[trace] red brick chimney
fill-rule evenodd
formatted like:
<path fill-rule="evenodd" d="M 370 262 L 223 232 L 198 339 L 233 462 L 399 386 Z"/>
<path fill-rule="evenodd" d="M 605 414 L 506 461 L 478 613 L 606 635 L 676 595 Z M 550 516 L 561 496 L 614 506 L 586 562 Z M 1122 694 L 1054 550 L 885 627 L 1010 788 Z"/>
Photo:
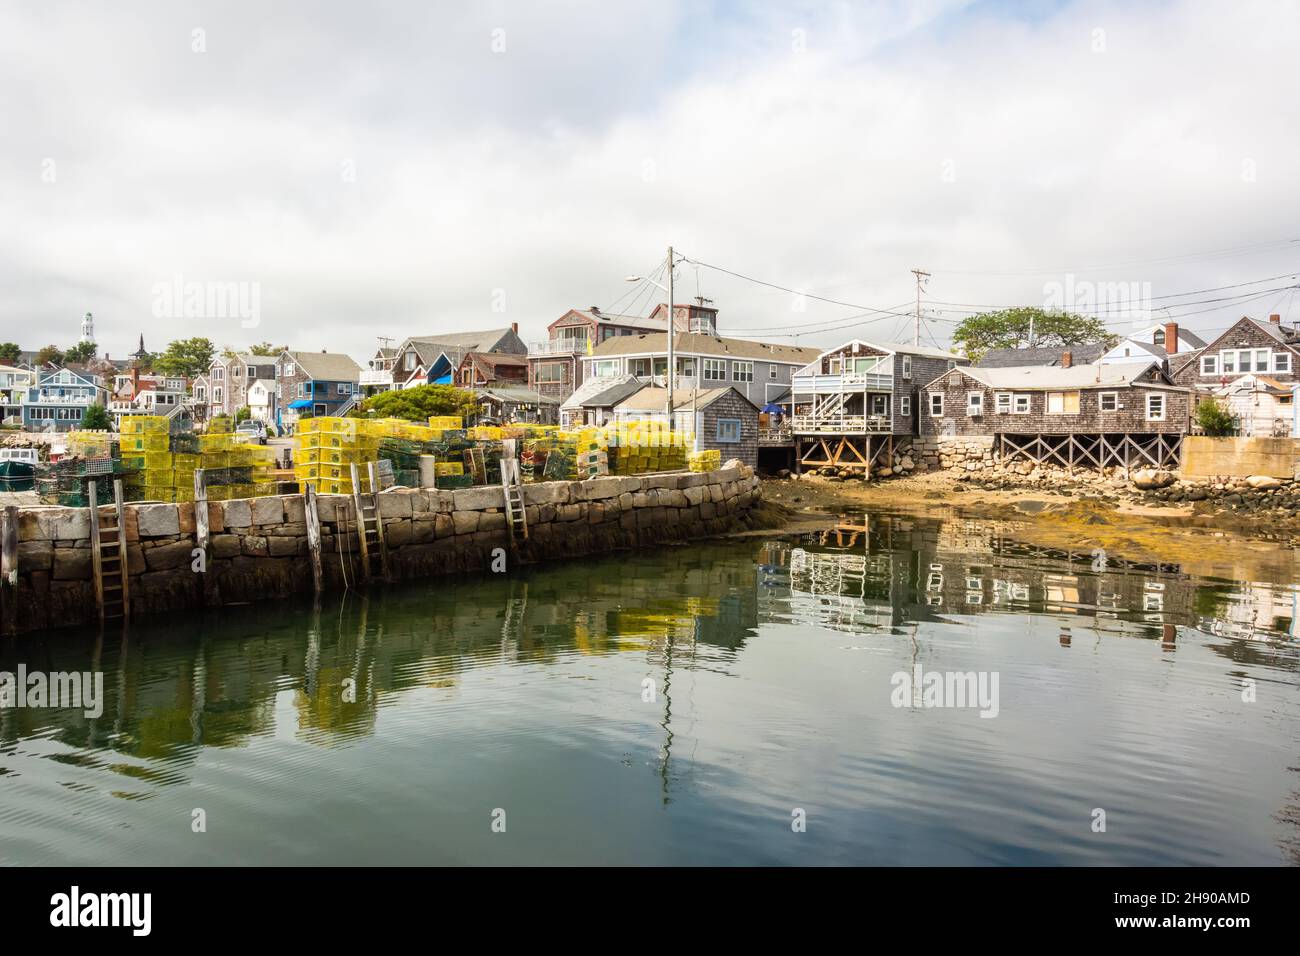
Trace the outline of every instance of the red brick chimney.
<path fill-rule="evenodd" d="M 132 365 L 131 374 L 131 381 L 132 385 L 130 398 L 133 399 L 139 394 L 139 376 L 140 374 L 138 362 Z"/>
<path fill-rule="evenodd" d="M 1068 368 L 1072 367 L 1072 352 L 1067 350 L 1062 353 L 1061 358 L 1061 368 Z"/>
<path fill-rule="evenodd" d="M 1269 323 L 1276 325 L 1280 325 L 1280 314 L 1273 313 L 1269 317 Z"/>
<path fill-rule="evenodd" d="M 1179 343 L 1178 336 L 1179 328 L 1177 322 L 1170 322 L 1165 324 L 1164 329 L 1164 347 L 1168 355 L 1172 355 L 1178 352 Z"/>
<path fill-rule="evenodd" d="M 518 322 L 512 322 L 511 325 L 512 332 L 517 335 L 518 331 Z"/>

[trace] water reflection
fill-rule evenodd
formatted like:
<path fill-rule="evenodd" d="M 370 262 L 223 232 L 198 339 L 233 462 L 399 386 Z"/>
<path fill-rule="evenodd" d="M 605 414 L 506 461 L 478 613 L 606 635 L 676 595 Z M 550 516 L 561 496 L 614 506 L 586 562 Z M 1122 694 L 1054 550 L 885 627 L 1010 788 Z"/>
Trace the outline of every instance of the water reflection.
<path fill-rule="evenodd" d="M 1092 761 L 1115 760 L 1113 751 L 1084 749 L 1069 762 L 1045 763 L 1036 750 L 1059 746 L 1033 721 L 1017 726 L 1017 708 L 1004 708 L 996 739 L 970 738 L 962 726 L 931 724 L 917 741 L 873 689 L 907 661 L 996 667 L 1049 682 L 1018 710 L 1052 705 L 1054 681 L 1073 688 L 1088 719 L 1106 718 L 1112 700 L 1140 714 L 1142 735 L 1108 723 L 1127 769 L 1122 796 L 1143 799 L 1150 752 L 1173 752 L 1177 721 L 1159 724 L 1168 701 L 1141 702 L 1140 687 L 1168 681 L 1168 672 L 1147 669 L 1189 656 L 1181 694 L 1260 677 L 1295 695 L 1297 586 L 1288 581 L 1234 582 L 1200 579 L 1176 565 L 1134 563 L 1121 555 L 1031 547 L 1006 524 L 862 515 L 818 534 L 668 549 L 343 596 L 335 600 L 225 608 L 176 622 L 138 622 L 125 633 L 30 635 L 0 647 L 0 670 L 104 670 L 107 700 L 102 717 L 87 720 L 79 711 L 0 708 L 0 838 L 25 830 L 32 845 L 6 844 L 22 860 L 78 859 L 57 835 L 70 817 L 108 816 L 100 797 L 142 808 L 192 786 L 222 793 L 248 821 L 246 861 L 258 862 L 264 789 L 291 801 L 394 802 L 441 797 L 440 806 L 460 805 L 483 777 L 546 758 L 528 780 L 548 801 L 581 805 L 570 821 L 580 848 L 583 816 L 610 812 L 600 801 L 608 788 L 677 815 L 672 833 L 656 837 L 680 859 L 791 860 L 755 837 L 770 810 L 750 804 L 823 778 L 827 803 L 854 817 L 844 851 L 895 845 L 897 831 L 922 827 L 908 838 L 963 848 L 930 862 L 1098 862 L 1097 849 L 1027 846 L 1008 836 L 981 846 L 978 829 L 936 837 L 945 790 L 912 792 L 923 765 L 963 789 L 1044 787 L 1024 811 L 1040 828 L 1054 797 L 1096 774 Z M 1106 673 L 1077 665 L 1114 637 L 1151 643 L 1151 660 L 1109 659 Z M 1272 704 L 1259 710 L 1257 732 L 1294 739 L 1295 714 Z M 1193 765 L 1160 767 L 1171 777 L 1212 765 L 1223 731 L 1211 725 Z M 1157 862 L 1172 837 L 1154 834 L 1124 862 Z M 1215 779 L 1186 825 L 1219 804 L 1230 781 Z M 137 838 L 147 819 L 127 813 L 110 841 Z M 604 757 L 650 775 L 640 784 L 609 776 Z M 643 816 L 628 820 L 620 845 L 644 847 Z M 733 822 L 723 827 L 710 800 L 725 793 Z M 1214 722 L 1240 721 L 1213 691 Z M 303 861 L 335 859 L 348 837 L 340 840 Z M 1230 859 L 1237 847 L 1227 835 L 1212 851 Z M 1065 663 L 1040 658 L 1042 634 Z M 542 840 L 530 860 L 550 859 L 555 846 Z M 164 841 L 149 859 L 168 859 L 177 848 Z M 400 781 L 397 791 L 377 790 L 377 779 Z M 395 837 L 386 859 L 406 851 Z M 1275 783 L 1286 766 L 1266 768 Z"/>

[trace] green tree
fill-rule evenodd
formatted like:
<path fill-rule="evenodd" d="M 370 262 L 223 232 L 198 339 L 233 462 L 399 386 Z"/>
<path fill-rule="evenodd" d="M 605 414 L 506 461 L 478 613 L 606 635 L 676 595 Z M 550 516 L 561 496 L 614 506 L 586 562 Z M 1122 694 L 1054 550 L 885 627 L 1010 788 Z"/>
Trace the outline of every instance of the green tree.
<path fill-rule="evenodd" d="M 242 406 L 236 410 L 234 420 L 236 424 L 251 419 L 251 409 L 247 406 Z"/>
<path fill-rule="evenodd" d="M 167 375 L 180 375 L 192 377 L 208 370 L 216 353 L 216 349 L 208 338 L 201 337 L 171 341 L 164 352 L 155 356 L 152 364 L 155 371 Z"/>
<path fill-rule="evenodd" d="M 47 345 L 39 350 L 36 361 L 38 365 L 43 365 L 47 363 L 61 364 L 64 360 L 64 353 L 56 345 Z"/>
<path fill-rule="evenodd" d="M 111 421 L 104 406 L 97 404 L 92 404 L 86 408 L 81 419 L 80 428 L 84 430 L 109 430 L 111 426 Z"/>
<path fill-rule="evenodd" d="M 1236 433 L 1236 422 L 1234 417 L 1226 406 L 1214 398 L 1204 398 L 1197 404 L 1194 415 L 1196 423 L 1206 436 L 1226 436 Z"/>
<path fill-rule="evenodd" d="M 84 363 L 95 357 L 97 353 L 97 347 L 95 342 L 81 342 L 68 349 L 64 354 L 63 361 L 70 363 Z"/>
<path fill-rule="evenodd" d="M 15 362 L 19 360 L 21 356 L 21 349 L 18 344 L 11 342 L 0 343 L 0 361 Z"/>
<path fill-rule="evenodd" d="M 263 342 L 249 346 L 249 354 L 258 356 L 271 357 L 279 356 L 281 349 L 274 346 L 269 342 Z"/>
<path fill-rule="evenodd" d="M 361 404 L 359 412 L 362 416 L 382 418 L 387 417 L 426 422 L 430 416 L 456 415 L 468 418 L 478 413 L 478 401 L 472 392 L 449 385 L 421 385 L 415 387 L 384 392 L 366 399 Z"/>
<path fill-rule="evenodd" d="M 953 343 L 961 348 L 974 361 L 991 349 L 1027 347 L 1031 342 L 1031 325 L 1034 345 L 1044 347 L 1063 347 L 1100 342 L 1110 346 L 1116 341 L 1101 319 L 1060 312 L 1051 312 L 1035 307 L 1019 307 L 969 316 L 959 324 L 953 335 Z"/>

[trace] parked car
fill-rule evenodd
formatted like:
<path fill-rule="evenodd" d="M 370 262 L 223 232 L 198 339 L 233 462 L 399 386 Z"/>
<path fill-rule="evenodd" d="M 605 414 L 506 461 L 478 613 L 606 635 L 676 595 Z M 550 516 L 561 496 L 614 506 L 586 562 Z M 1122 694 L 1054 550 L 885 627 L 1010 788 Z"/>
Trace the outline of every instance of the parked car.
<path fill-rule="evenodd" d="M 235 431 L 236 440 L 247 442 L 254 442 L 264 446 L 267 442 L 267 432 L 265 424 L 256 420 L 246 420 L 238 425 Z"/>

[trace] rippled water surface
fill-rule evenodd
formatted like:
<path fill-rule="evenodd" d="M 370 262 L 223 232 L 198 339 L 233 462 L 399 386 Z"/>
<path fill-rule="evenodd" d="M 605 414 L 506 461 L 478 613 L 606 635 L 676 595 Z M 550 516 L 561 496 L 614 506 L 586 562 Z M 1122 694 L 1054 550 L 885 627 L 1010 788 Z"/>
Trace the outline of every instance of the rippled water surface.
<path fill-rule="evenodd" d="M 1035 550 L 982 525 L 872 516 L 805 538 L 756 539 L 538 567 L 514 574 L 444 580 L 311 604 L 273 603 L 135 624 L 125 636 L 54 632 L 0 644 L 0 671 L 104 671 L 107 704 L 96 720 L 71 710 L 0 709 L 0 861 L 11 864 L 617 863 L 630 864 L 1293 864 L 1300 860 L 1300 704 L 1294 582 L 1199 580 L 1175 566 L 1129 566 L 1121 559 Z M 996 717 L 981 717 L 979 707 L 930 707 L 892 682 L 915 671 L 997 676 Z M 206 816 L 206 833 L 191 831 L 196 809 Z"/>

